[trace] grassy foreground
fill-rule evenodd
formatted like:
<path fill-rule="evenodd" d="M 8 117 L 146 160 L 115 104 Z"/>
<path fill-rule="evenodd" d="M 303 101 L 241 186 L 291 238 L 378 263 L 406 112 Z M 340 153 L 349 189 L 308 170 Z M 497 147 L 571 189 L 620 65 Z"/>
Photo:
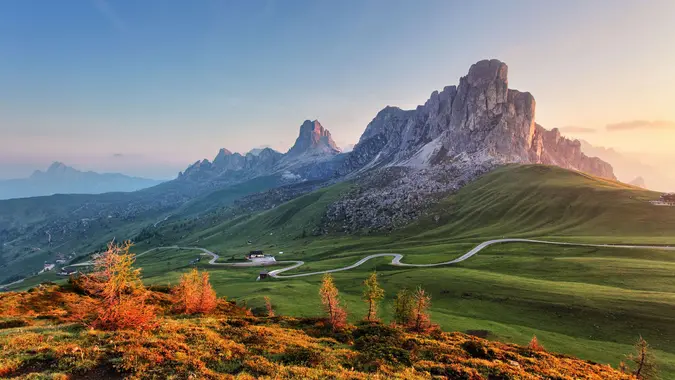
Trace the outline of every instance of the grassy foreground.
<path fill-rule="evenodd" d="M 334 333 L 321 318 L 255 317 L 246 309 L 221 299 L 216 313 L 208 316 L 177 316 L 170 312 L 170 295 L 153 291 L 152 302 L 163 310 L 158 327 L 148 333 L 131 330 L 107 331 L 88 329 L 72 321 L 71 309 L 85 297 L 66 287 L 47 286 L 25 293 L 0 294 L 0 376 L 5 378 L 186 378 L 224 379 L 285 378 L 308 379 L 429 379 L 433 378 L 478 379 L 626 379 L 634 378 L 609 367 L 557 354 L 551 354 L 536 346 L 527 347 L 498 343 L 459 333 L 445 333 L 439 330 L 419 334 L 377 323 L 363 323 Z"/>

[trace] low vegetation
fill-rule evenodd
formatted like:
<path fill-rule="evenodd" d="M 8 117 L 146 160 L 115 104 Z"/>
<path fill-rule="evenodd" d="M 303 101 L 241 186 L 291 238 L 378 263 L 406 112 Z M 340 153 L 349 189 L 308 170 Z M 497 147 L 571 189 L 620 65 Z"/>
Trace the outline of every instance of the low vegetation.
<path fill-rule="evenodd" d="M 239 379 L 272 378 L 322 379 L 429 379 L 433 377 L 444 377 L 456 379 L 578 379 L 633 379 L 632 375 L 622 373 L 610 367 L 565 356 L 508 344 L 498 343 L 459 333 L 445 333 L 437 329 L 423 334 L 400 327 L 371 322 L 343 326 L 338 333 L 327 318 L 253 317 L 249 310 L 221 298 L 210 315 L 178 316 L 172 306 L 172 293 L 148 290 L 147 304 L 156 307 L 159 322 L 153 330 L 144 331 L 128 326 L 115 330 L 104 330 L 73 322 L 73 308 L 88 297 L 71 286 L 38 286 L 29 292 L 0 294 L 0 378 L 120 378 L 172 378 Z"/>

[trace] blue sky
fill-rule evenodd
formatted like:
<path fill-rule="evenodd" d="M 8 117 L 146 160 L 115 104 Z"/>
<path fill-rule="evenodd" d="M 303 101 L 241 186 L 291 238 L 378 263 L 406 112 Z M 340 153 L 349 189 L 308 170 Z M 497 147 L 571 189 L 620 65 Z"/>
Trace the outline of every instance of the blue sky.
<path fill-rule="evenodd" d="M 243 152 L 263 144 L 287 151 L 304 119 L 319 119 L 340 145 L 355 143 L 369 121 L 387 104 L 410 108 L 425 101 L 432 91 L 457 82 L 473 62 L 486 58 L 499 58 L 509 65 L 511 87 L 532 92 L 537 101 L 537 122 L 547 127 L 570 127 L 567 132 L 595 143 L 625 150 L 668 152 L 674 142 L 675 69 L 675 2 L 669 1 L 473 1 L 326 1 L 272 0 L 222 1 L 4 0 L 0 4 L 0 178 L 20 175 L 59 159 L 80 168 L 119 171 L 164 178 L 197 159 L 212 158 L 220 147 Z M 606 125 L 638 122 L 636 128 L 607 132 Z"/>

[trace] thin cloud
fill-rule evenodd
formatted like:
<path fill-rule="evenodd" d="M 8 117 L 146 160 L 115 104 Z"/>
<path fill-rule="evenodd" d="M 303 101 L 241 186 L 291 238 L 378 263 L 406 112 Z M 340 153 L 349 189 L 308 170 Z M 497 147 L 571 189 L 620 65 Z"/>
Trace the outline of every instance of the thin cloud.
<path fill-rule="evenodd" d="M 127 26 L 123 19 L 122 19 L 107 0 L 92 0 L 93 4 L 98 11 L 106 18 L 115 29 L 122 32 L 127 30 Z"/>
<path fill-rule="evenodd" d="M 632 121 L 628 121 L 610 124 L 606 125 L 606 130 L 611 132 L 616 131 L 621 131 L 643 129 L 675 129 L 675 121 L 659 120 L 655 121 L 639 120 L 634 120 Z"/>
<path fill-rule="evenodd" d="M 569 133 L 595 133 L 598 131 L 597 130 L 593 128 L 574 126 L 565 126 L 558 129 L 562 132 Z"/>

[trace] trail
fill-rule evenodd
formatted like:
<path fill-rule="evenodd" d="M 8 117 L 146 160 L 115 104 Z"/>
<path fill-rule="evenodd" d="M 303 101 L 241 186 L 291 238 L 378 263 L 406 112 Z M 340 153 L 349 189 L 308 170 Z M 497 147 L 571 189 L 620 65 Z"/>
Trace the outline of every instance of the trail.
<path fill-rule="evenodd" d="M 465 261 L 491 245 L 505 243 L 530 243 L 566 246 L 592 247 L 611 248 L 642 249 L 651 249 L 670 250 L 675 251 L 675 247 L 666 246 L 640 245 L 598 244 L 575 243 L 565 242 L 557 242 L 528 239 L 495 239 L 481 243 L 466 253 L 452 260 L 438 263 L 426 264 L 414 264 L 401 262 L 404 256 L 403 254 L 393 253 L 382 253 L 369 255 L 348 266 L 334 269 L 289 275 L 281 275 L 281 273 L 299 268 L 306 263 L 303 261 L 278 261 L 266 263 L 264 262 L 254 262 L 220 263 L 216 261 L 221 257 L 219 255 L 205 248 L 197 247 L 185 247 L 175 246 L 159 247 L 153 248 L 136 255 L 137 258 L 156 250 L 163 249 L 172 249 L 195 250 L 201 251 L 203 255 L 208 255 L 212 257 L 207 263 L 214 266 L 244 267 L 268 266 L 282 264 L 292 264 L 287 267 L 270 271 L 269 276 L 283 279 L 303 277 L 349 270 L 357 268 L 372 259 L 382 257 L 392 257 L 391 265 L 403 267 L 435 267 L 455 264 Z M 68 265 L 71 267 L 92 265 L 92 261 L 83 263 Z"/>

